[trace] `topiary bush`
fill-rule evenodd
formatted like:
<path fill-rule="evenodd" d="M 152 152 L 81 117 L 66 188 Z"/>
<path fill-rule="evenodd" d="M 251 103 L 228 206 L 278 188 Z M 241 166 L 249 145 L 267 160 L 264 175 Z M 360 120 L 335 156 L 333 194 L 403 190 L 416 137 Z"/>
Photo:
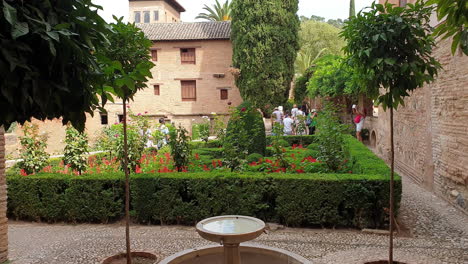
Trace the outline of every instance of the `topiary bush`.
<path fill-rule="evenodd" d="M 244 102 L 234 110 L 228 123 L 226 137 L 226 141 L 241 148 L 240 151 L 245 151 L 249 154 L 254 153 L 265 154 L 266 142 L 266 138 L 265 127 L 263 121 L 262 114 L 248 102 Z"/>
<path fill-rule="evenodd" d="M 249 154 L 247 157 L 247 162 L 249 162 L 250 163 L 260 161 L 258 160 L 264 157 L 260 154 L 256 153 L 252 153 L 253 154 Z"/>

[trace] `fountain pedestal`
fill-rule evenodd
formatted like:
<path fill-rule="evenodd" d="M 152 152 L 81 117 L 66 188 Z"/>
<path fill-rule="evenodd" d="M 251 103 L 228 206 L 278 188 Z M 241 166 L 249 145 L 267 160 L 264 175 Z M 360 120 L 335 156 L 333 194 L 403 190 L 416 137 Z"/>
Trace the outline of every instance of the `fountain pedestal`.
<path fill-rule="evenodd" d="M 262 221 L 256 218 L 244 216 L 230 215 L 226 216 L 219 216 L 206 219 L 201 221 L 196 225 L 196 229 L 200 236 L 208 240 L 222 244 L 224 249 L 224 264 L 240 264 L 240 255 L 239 244 L 243 242 L 249 241 L 254 239 L 261 235 L 265 228 L 265 223 Z"/>

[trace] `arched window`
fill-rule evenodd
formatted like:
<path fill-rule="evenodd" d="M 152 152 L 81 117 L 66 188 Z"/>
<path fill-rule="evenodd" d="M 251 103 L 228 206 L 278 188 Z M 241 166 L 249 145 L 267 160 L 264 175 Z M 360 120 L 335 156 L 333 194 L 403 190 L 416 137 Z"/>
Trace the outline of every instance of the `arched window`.
<path fill-rule="evenodd" d="M 144 23 L 150 23 L 150 13 L 149 11 L 145 11 L 143 12 L 144 16 Z"/>
<path fill-rule="evenodd" d="M 139 11 L 135 11 L 134 14 L 134 22 L 136 23 L 140 23 L 141 21 L 141 16 Z"/>

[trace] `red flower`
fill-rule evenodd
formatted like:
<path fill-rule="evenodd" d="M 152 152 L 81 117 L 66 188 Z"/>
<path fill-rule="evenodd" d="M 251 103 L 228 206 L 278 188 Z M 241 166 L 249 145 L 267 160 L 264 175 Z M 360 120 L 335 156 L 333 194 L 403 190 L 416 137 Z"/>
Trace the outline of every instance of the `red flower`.
<path fill-rule="evenodd" d="M 350 171 L 347 173 L 351 174 L 354 172 Z"/>
<path fill-rule="evenodd" d="M 21 169 L 20 172 L 21 176 L 27 176 L 28 175 L 24 169 Z"/>
<path fill-rule="evenodd" d="M 136 168 L 135 172 L 138 174 L 143 172 L 142 171 L 141 167 L 137 165 Z"/>
<path fill-rule="evenodd" d="M 216 168 L 217 162 L 214 160 L 212 160 L 212 164 L 213 168 Z"/>
<path fill-rule="evenodd" d="M 241 109 L 241 112 L 245 112 L 246 110 L 245 106 L 244 108 Z"/>
<path fill-rule="evenodd" d="M 220 160 L 218 160 L 218 166 L 221 167 L 222 165 L 222 161 Z"/>
<path fill-rule="evenodd" d="M 195 159 L 198 160 L 199 160 L 199 154 L 197 152 L 195 155 Z"/>
<path fill-rule="evenodd" d="M 306 172 L 302 169 L 299 169 L 295 171 L 298 173 L 304 173 Z"/>
<path fill-rule="evenodd" d="M 203 165 L 203 170 L 205 171 L 209 171 L 210 169 L 205 165 Z"/>

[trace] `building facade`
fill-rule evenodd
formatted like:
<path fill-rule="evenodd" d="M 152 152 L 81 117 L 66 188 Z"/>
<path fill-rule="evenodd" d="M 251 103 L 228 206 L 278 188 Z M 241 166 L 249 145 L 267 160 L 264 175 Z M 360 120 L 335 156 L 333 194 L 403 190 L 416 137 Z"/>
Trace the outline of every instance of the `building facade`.
<path fill-rule="evenodd" d="M 180 13 L 186 10 L 174 0 L 155 0 L 151 1 L 141 0 L 137 1 L 131 0 L 129 4 L 129 12 L 130 22 L 137 22 L 135 18 L 140 16 L 140 23 L 136 24 L 153 43 L 151 50 L 151 59 L 155 66 L 151 71 L 153 76 L 147 83 L 147 88 L 140 90 L 129 104 L 132 113 L 147 116 L 155 122 L 160 118 L 164 118 L 168 121 L 183 126 L 191 132 L 193 124 L 200 122 L 203 116 L 213 117 L 214 112 L 218 115 L 227 116 L 230 108 L 239 105 L 242 101 L 233 76 L 230 72 L 232 59 L 232 45 L 230 39 L 230 22 L 202 22 L 188 23 L 180 22 Z M 87 115 L 86 130 L 92 145 L 102 128 L 120 122 L 123 116 L 122 101 L 114 103 L 108 102 L 106 106 L 107 114 L 96 112 L 93 116 Z M 35 120 L 40 127 L 40 133 L 46 133 L 49 137 L 47 152 L 53 154 L 61 154 L 64 148 L 65 128 L 60 120 L 55 120 L 42 122 Z M 6 134 L 7 157 L 17 156 L 19 147 L 19 138 L 22 129 L 18 129 L 13 133 Z M 145 24 L 145 14 L 150 14 L 150 19 Z M 170 24 L 164 21 L 171 20 Z"/>
<path fill-rule="evenodd" d="M 442 64 L 443 68 L 434 82 L 416 90 L 405 101 L 405 106 L 399 107 L 395 114 L 394 124 L 395 136 L 395 163 L 396 169 L 402 176 L 410 178 L 423 187 L 444 198 L 463 210 L 468 211 L 468 70 L 468 57 L 459 52 L 455 55 L 451 55 L 451 39 L 439 40 L 433 54 L 436 59 Z M 370 117 L 366 119 L 367 125 L 370 132 L 371 144 L 378 155 L 386 161 L 390 161 L 389 115 L 380 107 L 378 117 Z M 405 4 L 415 1 L 393 0 L 395 4 Z M 435 19 L 431 24 L 435 25 L 438 23 Z"/>

